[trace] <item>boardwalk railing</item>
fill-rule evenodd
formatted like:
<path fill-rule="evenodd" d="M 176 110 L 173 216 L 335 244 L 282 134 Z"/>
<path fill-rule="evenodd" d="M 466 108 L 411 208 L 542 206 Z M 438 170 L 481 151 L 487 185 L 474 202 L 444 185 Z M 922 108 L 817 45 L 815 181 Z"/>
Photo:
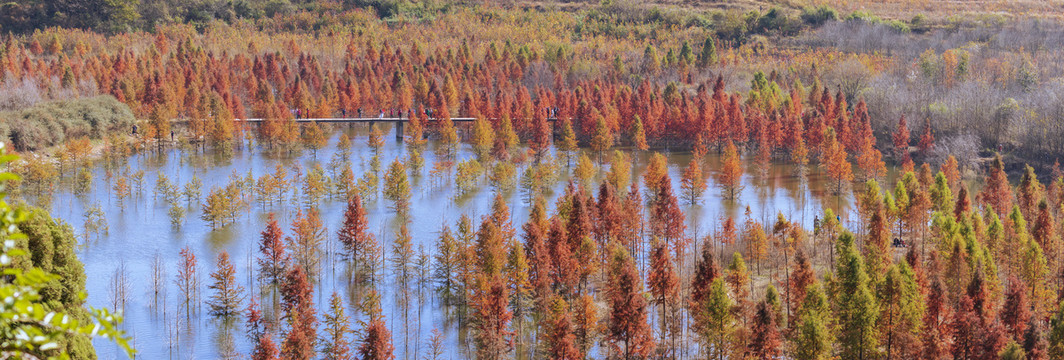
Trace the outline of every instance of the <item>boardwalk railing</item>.
<path fill-rule="evenodd" d="M 293 119 L 297 123 L 362 123 L 393 122 L 395 125 L 395 137 L 400 139 L 403 135 L 403 124 L 411 120 L 407 117 L 373 117 L 367 118 L 364 117 L 360 118 L 305 118 Z M 268 119 L 260 118 L 249 118 L 247 119 L 236 119 L 234 121 L 255 124 L 260 124 Z M 460 117 L 456 118 L 451 118 L 451 122 L 473 122 L 477 118 L 467 117 Z M 188 119 L 173 121 L 176 123 L 188 123 Z M 429 118 L 428 123 L 439 121 L 439 119 L 433 118 Z M 547 122 L 555 122 L 557 118 L 547 118 Z"/>

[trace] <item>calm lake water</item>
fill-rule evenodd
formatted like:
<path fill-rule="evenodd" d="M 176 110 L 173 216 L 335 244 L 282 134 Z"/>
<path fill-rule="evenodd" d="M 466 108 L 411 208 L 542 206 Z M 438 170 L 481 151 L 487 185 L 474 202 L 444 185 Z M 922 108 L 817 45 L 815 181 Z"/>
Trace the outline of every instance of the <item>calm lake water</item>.
<path fill-rule="evenodd" d="M 203 182 L 203 197 L 215 186 L 224 186 L 233 172 L 243 175 L 250 171 L 256 178 L 273 172 L 278 163 L 290 169 L 299 163 L 305 171 L 319 161 L 325 167 L 336 152 L 339 131 L 347 132 L 355 144 L 350 161 L 357 178 L 368 169 L 372 153 L 366 145 L 368 130 L 364 125 L 342 126 L 333 132 L 329 146 L 313 156 L 309 150 L 295 156 L 270 154 L 259 150 L 236 150 L 230 159 L 208 154 L 189 154 L 176 149 L 135 155 L 129 159 L 130 172 L 145 171 L 143 193 L 126 200 L 124 208 L 118 205 L 101 165 L 96 167 L 93 188 L 89 195 L 77 198 L 66 185 L 52 197 L 51 214 L 68 222 L 80 237 L 84 232 L 85 210 L 98 202 L 103 209 L 109 224 L 109 233 L 84 242 L 78 253 L 87 271 L 88 303 L 95 307 L 113 307 L 112 280 L 117 269 L 124 268 L 129 284 L 123 327 L 133 336 L 139 359 L 211 359 L 251 353 L 252 345 L 245 335 L 244 317 L 227 324 L 209 315 L 205 305 L 190 317 L 177 310 L 182 297 L 174 282 L 182 248 L 189 246 L 198 258 L 201 300 L 209 298 L 209 273 L 214 271 L 219 253 L 229 252 L 241 284 L 262 299 L 267 312 L 272 308 L 272 292 L 260 292 L 251 276 L 261 231 L 265 228 L 267 213 L 274 212 L 287 236 L 301 201 L 295 200 L 263 207 L 255 200 L 232 225 L 213 230 L 201 217 L 200 204 L 190 204 L 183 224 L 178 228 L 172 227 L 165 200 L 153 201 L 152 191 L 158 173 L 163 173 L 181 187 L 196 174 Z M 805 181 L 794 175 L 793 166 L 774 163 L 766 179 L 759 179 L 752 161 L 747 161 L 742 182 L 744 186 L 736 201 L 724 201 L 715 179 L 720 167 L 720 158 L 712 151 L 705 166 L 708 188 L 700 204 L 680 206 L 688 216 L 688 235 L 701 237 L 714 231 L 721 218 L 729 215 L 742 222 L 746 205 L 757 220 L 773 223 L 778 211 L 810 228 L 815 217 L 824 207 L 841 208 L 844 219 L 849 212 L 852 196 L 831 196 L 822 173 L 812 168 Z M 408 305 L 404 307 L 389 270 L 377 287 L 399 360 L 424 357 L 433 328 L 443 333 L 446 359 L 471 357 L 472 341 L 464 338 L 454 313 L 432 296 L 431 284 L 426 285 L 419 300 L 416 283 Z M 486 179 L 481 178 L 481 188 L 455 199 L 452 175 L 443 186 L 431 186 L 428 173 L 435 158 L 431 142 L 423 153 L 426 164 L 419 177 L 413 178 L 409 228 L 416 250 L 420 248 L 431 255 L 443 223 L 453 226 L 462 213 L 476 220 L 490 212 L 494 194 Z M 321 280 L 315 285 L 315 304 L 320 318 L 328 309 L 328 298 L 335 289 L 345 299 L 348 314 L 355 320 L 363 319 L 354 306 L 365 289 L 348 289 L 343 262 L 327 255 L 323 259 Z M 389 250 L 399 224 L 388 201 L 380 197 L 365 202 L 372 229 L 385 251 Z M 341 223 L 345 201 L 326 198 L 319 206 L 326 231 L 325 252 L 341 248 L 335 234 Z M 527 220 L 530 208 L 519 188 L 503 194 L 510 206 L 516 228 Z M 386 144 L 381 153 L 382 175 L 393 159 L 406 157 L 406 147 L 386 131 Z M 690 160 L 690 152 L 666 152 L 674 188 L 678 194 L 680 175 Z M 165 266 L 166 291 L 157 304 L 152 292 L 152 261 L 158 255 Z M 101 359 L 126 358 L 115 346 L 101 340 L 96 347 Z M 632 172 L 634 181 L 640 181 L 649 153 L 633 153 L 636 162 Z M 562 175 L 547 200 L 551 207 L 566 185 L 568 175 Z M 460 146 L 459 160 L 473 157 L 469 144 Z M 594 184 L 603 178 L 608 167 L 601 167 Z M 518 177 L 525 166 L 518 167 Z"/>

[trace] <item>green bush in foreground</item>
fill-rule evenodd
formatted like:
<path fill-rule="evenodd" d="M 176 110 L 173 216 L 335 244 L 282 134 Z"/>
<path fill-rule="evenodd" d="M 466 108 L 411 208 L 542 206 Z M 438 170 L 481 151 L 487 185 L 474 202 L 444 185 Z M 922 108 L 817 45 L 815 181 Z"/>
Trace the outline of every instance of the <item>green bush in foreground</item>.
<path fill-rule="evenodd" d="M 84 291 L 79 291 L 75 300 L 64 299 L 64 294 L 72 289 L 83 288 L 84 274 L 70 248 L 56 247 L 60 241 L 50 242 L 64 236 L 63 229 L 45 215 L 14 208 L 5 202 L 6 193 L 0 191 L 0 268 L 4 274 L 0 281 L 0 304 L 0 358 L 32 358 L 45 359 L 96 358 L 89 341 L 94 337 L 110 339 L 123 348 L 130 357 L 134 352 L 124 331 L 118 329 L 122 318 L 104 309 L 85 310 L 79 306 L 75 309 L 62 304 L 84 302 Z M 34 226 L 34 222 L 39 226 L 54 225 L 52 231 L 24 233 L 20 226 L 24 224 L 39 231 L 44 229 Z M 27 261 L 47 263 L 49 268 L 59 270 L 62 275 L 57 275 L 36 266 L 27 266 Z M 3 146 L 0 142 L 0 167 L 10 163 L 16 157 L 2 154 Z M 8 172 L 1 172 L 0 182 L 14 180 L 17 176 Z M 49 239 L 36 238 L 48 232 Z M 32 217 L 43 221 L 26 221 Z"/>

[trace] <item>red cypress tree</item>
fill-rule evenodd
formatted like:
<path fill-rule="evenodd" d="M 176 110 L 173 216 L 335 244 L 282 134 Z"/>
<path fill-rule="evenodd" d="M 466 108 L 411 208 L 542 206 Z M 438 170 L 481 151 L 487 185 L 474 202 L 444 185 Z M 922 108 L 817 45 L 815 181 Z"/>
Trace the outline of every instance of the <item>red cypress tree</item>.
<path fill-rule="evenodd" d="M 651 257 L 650 271 L 648 275 L 647 283 L 654 303 L 658 306 L 660 310 L 661 342 L 664 343 L 667 330 L 668 313 L 670 304 L 675 302 L 677 296 L 679 291 L 679 283 L 677 274 L 668 250 L 667 244 L 663 242 L 658 242 L 654 247 Z"/>
<path fill-rule="evenodd" d="M 832 187 L 835 194 L 841 193 L 846 183 L 853 181 L 852 167 L 847 158 L 847 152 L 836 137 L 833 129 L 829 128 L 825 133 L 821 159 L 822 166 L 826 168 L 829 177 L 833 182 Z"/>
<path fill-rule="evenodd" d="M 1038 179 L 1036 174 L 1033 168 L 1027 164 L 1016 188 L 1016 199 L 1021 211 L 1025 218 L 1032 219 L 1036 217 L 1035 213 L 1039 203 L 1044 200 L 1045 194 L 1045 187 Z"/>
<path fill-rule="evenodd" d="M 568 242 L 567 233 L 560 220 L 556 216 L 551 223 L 551 229 L 548 237 L 549 247 L 551 253 L 554 282 L 560 293 L 569 295 L 575 293 L 580 279 L 579 275 L 579 265 Z"/>
<path fill-rule="evenodd" d="M 244 288 L 240 286 L 235 277 L 236 272 L 234 266 L 230 263 L 228 253 L 224 251 L 219 255 L 217 266 L 217 271 L 210 274 L 210 277 L 215 281 L 208 287 L 216 292 L 209 300 L 208 305 L 210 308 L 210 314 L 218 316 L 228 316 L 238 314 L 244 297 Z"/>
<path fill-rule="evenodd" d="M 722 169 L 719 177 L 719 181 L 723 189 L 725 197 L 729 199 L 735 199 L 737 194 L 741 189 L 742 165 L 738 152 L 734 143 L 728 142 L 725 148 L 723 159 Z"/>
<path fill-rule="evenodd" d="M 579 360 L 584 358 L 575 344 L 576 337 L 573 331 L 572 322 L 569 307 L 564 300 L 555 295 L 550 311 L 550 316 L 547 326 L 547 353 L 550 359 L 567 360 Z"/>
<path fill-rule="evenodd" d="M 686 229 L 684 213 L 680 210 L 677 199 L 673 193 L 670 180 L 661 182 L 657 196 L 653 199 L 651 217 L 651 224 L 654 235 L 659 236 L 667 243 L 671 244 L 682 239 Z"/>
<path fill-rule="evenodd" d="M 509 329 L 513 315 L 508 307 L 509 301 L 508 291 L 505 283 L 499 274 L 483 282 L 482 289 L 475 291 L 473 304 L 474 316 L 473 322 L 476 329 L 475 341 L 477 346 L 477 358 L 496 360 L 501 359 L 513 349 L 513 333 Z"/>
<path fill-rule="evenodd" d="M 927 300 L 927 309 L 924 315 L 922 333 L 923 359 L 947 359 L 951 352 L 953 341 L 953 332 L 950 326 L 950 320 L 953 316 L 947 301 L 945 287 L 939 278 L 935 278 L 932 283 Z"/>
<path fill-rule="evenodd" d="M 511 220 L 511 214 L 505 198 L 499 193 L 497 193 L 493 201 L 491 212 L 491 219 L 499 228 L 501 238 L 504 244 L 507 245 L 512 242 L 515 237 L 516 231 Z"/>
<path fill-rule="evenodd" d="M 990 319 L 983 324 L 980 330 L 981 337 L 978 344 L 977 350 L 979 351 L 978 358 L 985 359 L 993 359 L 1003 351 L 1009 341 L 1007 332 L 1001 322 L 994 319 Z"/>
<path fill-rule="evenodd" d="M 892 136 L 895 160 L 900 163 L 904 163 L 910 159 L 909 151 L 910 133 L 905 116 L 903 114 L 899 121 L 896 129 Z"/>
<path fill-rule="evenodd" d="M 980 266 L 973 272 L 969 283 L 966 290 L 966 294 L 971 298 L 973 305 L 973 311 L 978 315 L 981 325 L 990 322 L 990 316 L 992 311 L 988 291 L 984 274 Z"/>
<path fill-rule="evenodd" d="M 829 125 L 836 131 L 838 141 L 847 152 L 853 152 L 857 151 L 855 138 L 851 123 L 849 108 L 846 98 L 843 92 L 840 90 L 836 92 L 835 101 L 835 113 L 834 122 Z"/>
<path fill-rule="evenodd" d="M 808 258 L 802 250 L 798 250 L 795 255 L 795 266 L 793 271 L 790 275 L 787 286 L 788 290 L 787 298 L 788 314 L 792 315 L 788 324 L 795 326 L 797 325 L 797 312 L 792 312 L 792 310 L 798 309 L 801 305 L 806 296 L 808 286 L 812 284 L 816 281 L 816 275 Z"/>
<path fill-rule="evenodd" d="M 940 170 L 947 180 L 947 185 L 952 189 L 956 190 L 960 184 L 961 170 L 956 157 L 950 154 L 940 167 Z"/>
<path fill-rule="evenodd" d="M 641 237 L 644 224 L 643 204 L 639 192 L 639 187 L 637 183 L 633 182 L 630 186 L 629 190 L 623 201 L 618 239 L 629 248 L 636 248 L 638 244 L 642 239 Z"/>
<path fill-rule="evenodd" d="M 354 193 L 349 200 L 344 213 L 343 224 L 338 233 L 338 238 L 344 248 L 344 256 L 354 261 L 357 267 L 360 254 L 364 256 L 367 249 L 373 241 L 373 235 L 368 232 L 369 225 L 360 195 Z"/>
<path fill-rule="evenodd" d="M 594 231 L 596 239 L 600 249 L 604 249 L 608 241 L 615 238 L 623 233 L 622 227 L 625 219 L 623 219 L 621 199 L 617 197 L 614 187 L 605 181 L 599 186 L 598 201 L 596 208 L 596 215 L 594 218 Z M 631 244 L 624 243 L 630 247 Z"/>
<path fill-rule="evenodd" d="M 291 326 L 285 337 L 281 347 L 281 357 L 287 359 L 292 359 L 307 360 L 315 358 L 314 344 L 316 340 L 313 318 L 304 317 L 302 313 L 296 313 L 290 318 Z"/>
<path fill-rule="evenodd" d="M 180 305 L 185 308 L 187 317 L 194 309 L 199 307 L 194 304 L 198 302 L 199 284 L 199 279 L 196 256 L 189 247 L 185 246 L 180 252 L 181 261 L 179 267 L 177 277 L 175 281 L 183 298 L 183 303 Z"/>
<path fill-rule="evenodd" d="M 282 358 L 291 359 L 311 359 L 315 357 L 315 351 L 314 346 L 316 341 L 317 323 L 316 312 L 313 302 L 313 287 L 309 284 L 306 274 L 301 267 L 295 266 L 286 273 L 285 280 L 281 287 L 281 293 L 283 301 L 282 308 L 290 326 L 281 347 Z"/>
<path fill-rule="evenodd" d="M 1008 180 L 1000 154 L 997 154 L 994 159 L 987 174 L 984 187 L 980 197 L 982 198 L 984 204 L 991 207 L 1002 219 L 1012 208 L 1012 190 Z"/>
<path fill-rule="evenodd" d="M 613 251 L 610 261 L 606 294 L 610 309 L 606 339 L 611 349 L 624 359 L 644 358 L 650 355 L 654 350 L 655 346 L 647 320 L 647 315 L 646 311 L 647 303 L 643 293 L 643 282 L 639 276 L 633 260 L 626 250 L 618 246 Z"/>
<path fill-rule="evenodd" d="M 823 147 L 824 135 L 828 127 L 824 119 L 824 115 L 821 113 L 814 113 L 811 117 L 807 124 L 805 134 L 807 145 L 810 149 L 819 152 L 822 159 L 823 153 Z"/>
<path fill-rule="evenodd" d="M 747 345 L 746 354 L 746 359 L 753 359 L 766 360 L 778 358 L 781 352 L 781 336 L 778 329 L 776 321 L 776 315 L 767 302 L 761 301 L 757 307 L 754 316 L 751 331 L 751 339 Z"/>
<path fill-rule="evenodd" d="M 251 341 L 257 342 L 262 335 L 266 334 L 267 329 L 267 325 L 264 321 L 263 315 L 260 307 L 256 300 L 253 296 L 245 312 L 246 314 L 246 330 L 248 337 Z"/>
<path fill-rule="evenodd" d="M 646 190 L 647 198 L 651 199 L 656 196 L 662 183 L 670 181 L 668 174 L 667 161 L 665 157 L 660 153 L 654 153 L 649 160 L 643 175 L 644 183 Z"/>
<path fill-rule="evenodd" d="M 867 137 L 860 139 L 859 154 L 857 161 L 858 168 L 862 170 L 863 179 L 872 179 L 881 178 L 886 175 L 886 168 L 882 159 L 882 155 L 879 150 L 875 148 L 875 139 L 869 132 Z"/>
<path fill-rule="evenodd" d="M 758 170 L 758 174 L 762 179 L 767 178 L 771 166 L 772 156 L 774 152 L 777 141 L 769 137 L 770 135 L 767 126 L 762 122 L 760 123 L 757 138 L 757 153 L 755 157 L 755 163 Z M 774 121 L 773 124 L 778 124 L 778 121 Z M 757 119 L 762 118 L 759 115 Z"/>
<path fill-rule="evenodd" d="M 1048 343 L 1045 336 L 1048 332 L 1045 328 L 1045 322 L 1038 319 L 1032 318 L 1029 323 L 1023 339 L 1023 346 L 1029 360 L 1042 360 L 1049 359 L 1048 352 Z"/>
<path fill-rule="evenodd" d="M 576 338 L 576 343 L 581 352 L 587 353 L 593 344 L 599 327 L 599 314 L 596 305 L 592 296 L 588 294 L 580 296 L 574 310 L 574 322 Z"/>
<path fill-rule="evenodd" d="M 570 249 L 574 251 L 583 243 L 585 237 L 590 236 L 593 226 L 590 218 L 591 214 L 590 209 L 581 192 L 576 192 L 571 195 L 571 208 L 566 229 Z"/>
<path fill-rule="evenodd" d="M 742 143 L 746 143 L 749 138 L 749 133 L 745 118 L 742 114 L 739 95 L 732 95 L 728 104 L 727 105 L 727 117 L 729 122 L 728 127 L 728 134 L 731 141 Z"/>
<path fill-rule="evenodd" d="M 975 359 L 978 336 L 977 331 L 980 327 L 980 321 L 970 297 L 963 295 L 958 306 L 957 312 L 955 312 L 951 323 L 951 329 L 953 341 L 951 353 L 955 359 Z"/>
<path fill-rule="evenodd" d="M 954 206 L 954 210 L 953 214 L 956 220 L 959 221 L 971 211 L 971 202 L 967 186 L 966 184 L 961 184 L 960 189 L 957 195 L 957 200 Z"/>
<path fill-rule="evenodd" d="M 419 146 L 425 143 L 425 132 L 427 120 L 428 120 L 423 105 L 419 104 L 415 114 L 409 114 L 408 125 L 406 131 L 408 145 Z"/>
<path fill-rule="evenodd" d="M 549 148 L 551 144 L 551 137 L 552 135 L 550 126 L 547 120 L 546 109 L 542 106 L 536 106 L 533 117 L 531 120 L 533 127 L 533 135 L 529 142 L 529 146 L 532 151 L 535 152 L 537 159 L 541 158 Z M 519 123 L 525 123 L 523 121 Z"/>
<path fill-rule="evenodd" d="M 528 260 L 528 274 L 529 280 L 542 308 L 547 306 L 548 296 L 552 294 L 552 282 L 553 264 L 547 242 L 547 236 L 541 224 L 542 218 L 538 219 L 532 217 L 523 227 L 523 235 L 525 256 Z M 540 214 L 543 208 L 542 204 L 537 202 L 533 215 Z"/>
<path fill-rule="evenodd" d="M 1047 251 L 1051 251 L 1059 247 L 1057 240 L 1057 227 L 1054 222 L 1054 219 L 1050 212 L 1047 202 L 1043 199 L 1038 204 L 1038 208 L 1034 223 L 1030 230 L 1032 239 L 1039 243 L 1040 246 Z M 1022 231 L 1022 229 L 1014 229 L 1014 231 Z"/>
<path fill-rule="evenodd" d="M 703 193 L 706 188 L 706 181 L 703 175 L 702 169 L 700 164 L 703 160 L 702 156 L 698 156 L 693 158 L 682 174 L 681 183 L 681 191 L 682 195 L 687 202 L 692 205 L 700 201 Z"/>
<path fill-rule="evenodd" d="M 358 355 L 361 360 L 395 360 L 394 347 L 392 344 L 391 335 L 381 316 L 377 315 L 372 317 L 365 329 L 363 331 L 365 335 L 362 340 L 362 344 L 358 350 Z"/>
<path fill-rule="evenodd" d="M 474 247 L 475 257 L 475 262 L 479 267 L 481 274 L 488 277 L 492 277 L 501 274 L 506 260 L 505 248 L 503 242 L 498 226 L 488 217 L 484 217 L 476 237 L 476 243 Z"/>
<path fill-rule="evenodd" d="M 1007 342 L 1008 335 L 1002 323 L 992 316 L 992 310 L 988 290 L 986 289 L 984 276 L 980 266 L 975 271 L 964 295 L 962 296 L 958 310 L 954 317 L 954 358 L 994 359 Z M 960 346 L 966 346 L 969 348 L 958 350 Z"/>
<path fill-rule="evenodd" d="M 717 236 L 718 240 L 722 247 L 728 245 L 735 244 L 738 237 L 738 229 L 733 217 L 728 216 L 723 223 L 720 231 Z"/>
<path fill-rule="evenodd" d="M 872 213 L 868 215 L 867 230 L 867 237 L 864 251 L 866 254 L 867 270 L 870 276 L 877 279 L 886 273 L 893 261 L 893 256 L 890 247 L 890 242 L 889 221 L 877 189 L 875 195 L 872 200 L 873 202 L 867 212 Z"/>
<path fill-rule="evenodd" d="M 934 145 L 934 137 L 930 123 L 930 119 L 926 120 L 923 132 L 919 140 L 918 148 L 920 152 L 921 156 L 927 157 L 933 149 Z"/>
<path fill-rule="evenodd" d="M 694 276 L 691 285 L 691 306 L 693 307 L 700 303 L 709 294 L 711 283 L 721 275 L 721 270 L 716 262 L 716 258 L 712 247 L 708 240 L 702 245 L 701 257 L 697 260 Z"/>
<path fill-rule="evenodd" d="M 268 280 L 272 284 L 279 284 L 284 272 L 288 265 L 288 256 L 285 251 L 284 241 L 282 239 L 284 235 L 275 218 L 273 213 L 270 213 L 268 218 L 267 227 L 262 233 L 259 248 L 261 255 L 257 260 L 259 268 L 259 278 Z"/>
<path fill-rule="evenodd" d="M 258 338 L 251 357 L 254 360 L 279 360 L 279 352 L 275 343 L 269 334 L 263 334 Z"/>
<path fill-rule="evenodd" d="M 1009 279 L 1009 288 L 1006 295 L 1005 302 L 999 316 L 1009 335 L 1016 341 L 1022 341 L 1032 315 L 1029 302 L 1027 298 L 1027 289 L 1014 273 Z"/>
<path fill-rule="evenodd" d="M 905 256 L 905 261 L 911 268 L 914 274 L 914 278 L 922 293 L 926 294 L 930 291 L 928 290 L 929 282 L 927 272 L 917 248 L 917 246 L 909 246 Z"/>

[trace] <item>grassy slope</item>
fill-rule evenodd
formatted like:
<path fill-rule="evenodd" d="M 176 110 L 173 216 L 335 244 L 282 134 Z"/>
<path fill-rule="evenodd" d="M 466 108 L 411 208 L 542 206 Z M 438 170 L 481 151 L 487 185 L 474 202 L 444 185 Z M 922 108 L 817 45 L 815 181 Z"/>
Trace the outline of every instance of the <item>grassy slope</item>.
<path fill-rule="evenodd" d="M 940 19 L 958 15 L 963 16 L 971 14 L 995 14 L 1017 16 L 1042 16 L 1061 17 L 1064 13 L 1064 1 L 1058 0 L 922 0 L 806 0 L 805 2 L 818 5 L 822 4 L 831 6 L 845 13 L 859 10 L 868 11 L 882 17 L 897 19 L 908 19 L 918 14 L 922 14 L 935 19 Z"/>
<path fill-rule="evenodd" d="M 976 16 L 982 14 L 990 14 L 1014 16 L 1064 17 L 1064 0 L 723 0 L 719 1 L 709 0 L 612 0 L 616 1 L 627 1 L 699 11 L 736 9 L 751 10 L 767 10 L 772 7 L 777 7 L 797 10 L 803 7 L 825 5 L 830 6 L 845 14 L 857 11 L 866 11 L 886 19 L 908 20 L 919 13 L 935 20 L 940 20 L 955 16 Z M 533 7 L 537 6 L 576 10 L 601 4 L 601 0 L 511 0 L 515 5 Z"/>

